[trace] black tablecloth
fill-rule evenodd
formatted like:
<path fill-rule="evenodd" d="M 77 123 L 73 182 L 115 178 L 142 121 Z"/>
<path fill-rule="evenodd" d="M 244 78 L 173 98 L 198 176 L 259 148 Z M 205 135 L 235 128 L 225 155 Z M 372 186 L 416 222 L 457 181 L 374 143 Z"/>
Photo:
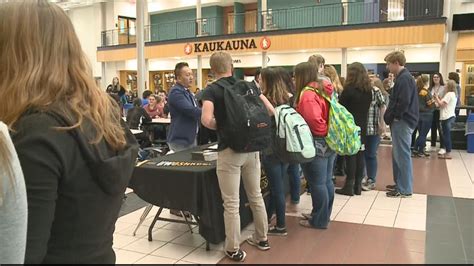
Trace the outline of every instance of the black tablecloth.
<path fill-rule="evenodd" d="M 129 187 L 133 189 L 136 194 L 145 201 L 157 206 L 174 209 L 186 210 L 199 217 L 199 233 L 209 242 L 215 244 L 222 242 L 225 238 L 225 231 L 223 217 L 223 209 L 221 196 L 216 173 L 216 161 L 197 161 L 191 159 L 191 152 L 202 149 L 210 145 L 204 145 L 191 150 L 183 151 L 155 159 L 135 168 Z M 240 212 L 241 218 L 241 226 L 244 227 L 252 220 L 250 208 L 246 205 L 247 199 L 241 182 L 240 190 L 241 198 Z M 189 163 L 200 164 L 205 165 L 189 165 Z"/>

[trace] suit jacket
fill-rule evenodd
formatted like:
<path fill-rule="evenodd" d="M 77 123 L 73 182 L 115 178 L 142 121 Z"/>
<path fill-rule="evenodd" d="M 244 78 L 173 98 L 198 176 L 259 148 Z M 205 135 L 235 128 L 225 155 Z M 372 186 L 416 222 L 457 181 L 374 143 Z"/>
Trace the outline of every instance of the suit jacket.
<path fill-rule="evenodd" d="M 187 146 L 193 144 L 196 139 L 198 129 L 201 116 L 201 108 L 199 108 L 196 100 L 193 94 L 188 90 L 178 83 L 171 88 L 168 98 L 168 102 L 171 119 L 170 129 L 167 138 L 168 143 L 172 143 Z"/>

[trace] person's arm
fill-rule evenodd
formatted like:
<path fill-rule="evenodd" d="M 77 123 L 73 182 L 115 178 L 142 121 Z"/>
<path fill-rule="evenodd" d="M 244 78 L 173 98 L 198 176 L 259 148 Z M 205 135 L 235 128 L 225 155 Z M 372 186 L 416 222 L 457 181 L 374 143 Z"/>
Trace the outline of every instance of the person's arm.
<path fill-rule="evenodd" d="M 13 139 L 21 164 L 23 171 L 27 190 L 28 214 L 28 224 L 25 260 L 25 264 L 35 263 L 36 264 L 42 263 L 47 253 L 48 244 L 55 215 L 56 203 L 58 196 L 58 187 L 62 174 L 63 156 L 59 153 L 58 139 L 54 136 L 61 135 L 39 124 L 45 121 L 35 121 L 35 119 L 28 119 L 28 121 L 23 121 L 24 128 L 18 128 L 18 134 Z"/>
<path fill-rule="evenodd" d="M 441 100 L 437 94 L 435 97 L 434 97 L 436 105 L 437 106 L 441 108 L 445 108 L 452 99 L 448 93 L 446 93 L 444 97 Z"/>
<path fill-rule="evenodd" d="M 216 121 L 214 117 L 214 103 L 211 101 L 207 100 L 203 100 L 202 114 L 201 118 L 201 122 L 205 127 L 216 131 L 217 127 Z"/>
<path fill-rule="evenodd" d="M 198 119 L 200 118 L 202 113 L 201 108 L 195 106 L 190 102 L 186 96 L 183 91 L 176 89 L 172 89 L 170 93 L 168 101 L 168 104 L 174 108 L 174 110 L 177 110 L 184 115 L 192 117 Z"/>
<path fill-rule="evenodd" d="M 386 125 L 384 120 L 384 116 L 386 109 L 386 105 L 382 105 L 380 108 L 380 112 L 378 124 L 379 128 L 379 135 L 385 134 L 386 132 Z"/>
<path fill-rule="evenodd" d="M 146 123 L 151 122 L 152 120 L 151 116 L 149 115 L 147 111 L 143 108 L 139 107 L 143 117 L 143 121 L 141 122 Z"/>
<path fill-rule="evenodd" d="M 272 116 L 276 115 L 275 114 L 275 110 L 274 108 L 267 98 L 262 94 L 260 94 L 259 97 L 263 102 L 267 110 L 269 115 Z"/>

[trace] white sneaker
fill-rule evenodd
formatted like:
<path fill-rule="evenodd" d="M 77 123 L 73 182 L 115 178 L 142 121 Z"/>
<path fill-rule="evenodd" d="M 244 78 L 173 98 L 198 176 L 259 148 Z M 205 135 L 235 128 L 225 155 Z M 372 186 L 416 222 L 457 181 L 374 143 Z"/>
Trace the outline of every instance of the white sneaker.
<path fill-rule="evenodd" d="M 431 147 L 427 147 L 426 150 L 428 152 L 436 152 L 436 147 L 432 146 Z"/>
<path fill-rule="evenodd" d="M 440 155 L 442 155 L 446 153 L 446 150 L 442 148 L 438 151 L 439 156 Z"/>

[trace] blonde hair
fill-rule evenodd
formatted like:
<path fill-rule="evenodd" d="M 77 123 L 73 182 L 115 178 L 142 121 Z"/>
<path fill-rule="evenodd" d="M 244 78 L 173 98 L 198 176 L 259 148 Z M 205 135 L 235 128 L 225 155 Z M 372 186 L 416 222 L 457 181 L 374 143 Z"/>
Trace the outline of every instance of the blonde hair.
<path fill-rule="evenodd" d="M 210 58 L 210 66 L 212 70 L 215 74 L 224 74 L 232 69 L 232 58 L 230 54 L 226 52 L 219 51 L 212 54 Z"/>
<path fill-rule="evenodd" d="M 456 95 L 456 84 L 454 80 L 448 80 L 446 88 L 447 93 L 448 92 L 455 92 Z"/>
<path fill-rule="evenodd" d="M 324 75 L 328 77 L 331 81 L 338 94 L 342 93 L 343 87 L 342 83 L 341 83 L 337 72 L 334 66 L 330 65 L 325 65 L 324 70 Z"/>
<path fill-rule="evenodd" d="M 54 110 L 73 122 L 72 126 L 59 128 L 65 130 L 76 128 L 82 129 L 84 120 L 90 121 L 95 128 L 95 135 L 90 143 L 98 143 L 103 137 L 113 150 L 121 150 L 126 144 L 124 129 L 121 126 L 121 116 L 118 111 L 118 105 L 104 92 L 98 88 L 92 74 L 91 68 L 82 50 L 72 24 L 65 12 L 55 4 L 49 3 L 45 0 L 36 1 L 17 1 L 0 4 L 0 77 L 0 99 L 9 99 L 0 105 L 0 119 L 13 129 L 15 124 L 26 111 L 32 109 L 42 111 Z"/>
<path fill-rule="evenodd" d="M 382 82 L 379 77 L 374 77 L 371 81 L 372 86 L 374 86 L 380 89 L 380 90 L 382 94 L 382 95 L 386 96 L 388 94 Z"/>
<path fill-rule="evenodd" d="M 404 53 L 401 51 L 394 51 L 390 53 L 386 55 L 386 56 L 384 59 L 385 62 L 390 63 L 394 63 L 399 62 L 397 63 L 401 66 L 404 66 L 406 62 L 406 59 Z"/>

